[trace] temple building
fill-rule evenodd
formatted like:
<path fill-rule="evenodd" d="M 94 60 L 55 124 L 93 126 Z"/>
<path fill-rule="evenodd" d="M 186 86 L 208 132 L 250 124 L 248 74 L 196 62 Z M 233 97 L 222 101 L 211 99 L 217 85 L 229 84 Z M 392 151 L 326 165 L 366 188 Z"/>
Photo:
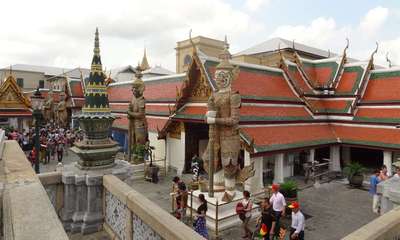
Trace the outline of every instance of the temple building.
<path fill-rule="evenodd" d="M 400 136 L 397 107 L 400 97 L 397 90 L 400 85 L 400 68 L 374 69 L 374 52 L 367 61 L 349 61 L 345 48 L 341 55 L 328 55 L 323 50 L 307 52 L 310 48 L 296 44 L 302 52 L 301 56 L 297 49 L 281 46 L 281 50 L 275 49 L 278 58 L 273 67 L 232 60 L 232 64 L 239 67 L 239 73 L 233 83 L 233 89 L 240 93 L 242 101 L 240 112 L 240 131 L 242 142 L 241 156 L 245 165 L 255 161 L 256 174 L 251 181 L 253 190 L 259 189 L 263 184 L 266 177 L 275 182 L 282 182 L 287 177 L 302 173 L 303 163 L 309 161 L 328 159 L 331 171 L 341 171 L 342 167 L 351 161 L 358 161 L 369 167 L 377 167 L 385 163 L 390 169 L 392 161 L 397 161 Z M 151 144 L 156 147 L 155 154 L 158 159 L 165 158 L 168 165 L 179 173 L 189 170 L 191 160 L 194 155 L 201 156 L 208 142 L 208 127 L 204 120 L 207 99 L 215 88 L 214 74 L 215 68 L 219 61 L 215 56 L 209 56 L 199 49 L 192 51 L 186 72 L 169 76 L 149 78 L 145 83 L 146 112 Z M 126 150 L 126 135 L 128 124 L 126 112 L 131 94 L 130 90 L 132 81 L 111 83 L 108 88 L 111 110 L 121 117 L 115 121 L 113 127 L 113 135 Z"/>
<path fill-rule="evenodd" d="M 10 73 L 1 84 L 0 87 L 0 127 L 12 127 L 17 130 L 21 131 L 28 128 L 30 124 L 32 119 L 32 115 L 30 99 L 24 95 L 22 89 L 18 85 L 12 73 Z"/>

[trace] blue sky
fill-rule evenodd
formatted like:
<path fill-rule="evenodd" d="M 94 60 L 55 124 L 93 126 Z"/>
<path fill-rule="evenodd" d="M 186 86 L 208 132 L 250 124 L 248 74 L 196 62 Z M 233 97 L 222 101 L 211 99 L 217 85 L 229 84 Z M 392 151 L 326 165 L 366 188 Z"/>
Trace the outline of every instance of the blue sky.
<path fill-rule="evenodd" d="M 201 35 L 222 40 L 227 34 L 232 54 L 267 40 L 272 37 L 280 37 L 338 53 L 344 48 L 347 36 L 350 40 L 349 54 L 353 58 L 366 60 L 375 47 L 375 41 L 379 42 L 380 47 L 376 59 L 379 64 L 385 65 L 384 57 L 387 51 L 394 63 L 400 65 L 400 1 L 324 0 L 205 0 L 198 1 L 178 0 L 109 0 L 89 1 L 74 0 L 64 1 L 43 0 L 39 1 L 20 0 L 2 2 L 2 9 L 9 9 L 0 13 L 0 27 L 4 33 L 0 35 L 0 67 L 20 63 L 66 67 L 89 67 L 92 51 L 94 27 L 99 27 L 103 63 L 108 69 L 125 65 L 135 65 L 142 57 L 144 45 L 146 46 L 150 65 L 161 65 L 171 70 L 175 70 L 175 50 L 176 42 L 187 38 L 189 29 L 193 29 L 193 36 Z"/>

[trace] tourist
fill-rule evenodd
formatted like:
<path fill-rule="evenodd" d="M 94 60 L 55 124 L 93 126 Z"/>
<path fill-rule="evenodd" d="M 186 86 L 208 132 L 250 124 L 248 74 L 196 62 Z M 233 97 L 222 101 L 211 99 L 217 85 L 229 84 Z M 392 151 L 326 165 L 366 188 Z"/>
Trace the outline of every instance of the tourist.
<path fill-rule="evenodd" d="M 251 230 L 249 228 L 249 222 L 251 218 L 252 204 L 252 202 L 250 198 L 250 192 L 246 190 L 244 191 L 243 192 L 243 199 L 241 202 L 243 206 L 243 210 L 245 215 L 242 221 L 243 222 L 242 225 L 244 232 L 244 236 L 243 234 L 242 238 L 250 238 L 252 234 Z"/>
<path fill-rule="evenodd" d="M 294 202 L 288 207 L 292 209 L 292 220 L 290 234 L 290 239 L 300 240 L 304 240 L 305 216 L 304 218 L 304 216 L 300 210 L 300 206 L 299 206 L 298 202 Z"/>
<path fill-rule="evenodd" d="M 32 166 L 34 166 L 36 162 L 37 154 L 36 155 L 36 150 L 34 147 L 30 152 L 28 158 L 31 163 Z"/>
<path fill-rule="evenodd" d="M 173 179 L 173 181 L 175 185 L 174 189 L 175 191 L 176 202 L 177 208 L 176 213 L 176 217 L 182 221 L 184 221 L 186 214 L 187 203 L 188 197 L 187 189 L 185 183 L 177 176 L 176 175 Z"/>
<path fill-rule="evenodd" d="M 272 195 L 270 199 L 270 203 L 272 204 L 272 208 L 274 212 L 276 219 L 276 224 L 278 228 L 280 225 L 280 220 L 281 216 L 285 216 L 286 203 L 285 198 L 282 193 L 279 192 L 279 185 L 277 184 L 272 184 Z"/>
<path fill-rule="evenodd" d="M 206 218 L 207 206 L 207 202 L 205 198 L 204 194 L 199 194 L 198 199 L 199 197 L 200 205 L 197 209 L 197 217 L 193 223 L 195 231 L 205 238 L 208 239 L 208 232 L 206 224 Z"/>
<path fill-rule="evenodd" d="M 57 143 L 57 156 L 58 162 L 62 162 L 64 149 L 64 140 L 61 138 L 60 137 Z"/>
<path fill-rule="evenodd" d="M 384 181 L 388 179 L 391 174 L 389 174 L 387 170 L 387 166 L 385 165 L 383 165 L 380 171 L 379 177 L 380 181 Z"/>
<path fill-rule="evenodd" d="M 260 235 L 263 236 L 262 240 L 272 240 L 276 232 L 276 220 L 275 215 L 272 209 L 271 205 L 269 201 L 269 198 L 264 198 L 264 199 L 261 203 L 261 215 L 257 221 L 261 229 L 260 230 Z M 261 231 L 265 231 L 262 228 L 263 223 L 266 227 L 266 231 L 261 234 Z"/>
<path fill-rule="evenodd" d="M 397 167 L 396 170 L 396 175 L 395 173 L 393 177 L 398 179 L 399 177 L 400 179 L 400 167 Z"/>
<path fill-rule="evenodd" d="M 373 197 L 372 209 L 374 213 L 379 214 L 380 198 L 380 197 L 377 193 L 377 185 L 380 181 L 379 177 L 381 171 L 378 169 L 376 169 L 370 179 L 370 187 L 369 192 Z"/>

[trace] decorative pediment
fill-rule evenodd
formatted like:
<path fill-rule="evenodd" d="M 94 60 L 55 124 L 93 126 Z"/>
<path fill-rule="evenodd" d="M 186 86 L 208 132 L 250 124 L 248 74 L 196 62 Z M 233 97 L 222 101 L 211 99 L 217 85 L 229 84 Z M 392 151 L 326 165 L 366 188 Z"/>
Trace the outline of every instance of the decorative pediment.
<path fill-rule="evenodd" d="M 0 108 L 30 108 L 30 102 L 28 98 L 24 96 L 22 91 L 21 89 L 17 84 L 13 76 L 8 76 L 7 78 L 0 87 Z"/>

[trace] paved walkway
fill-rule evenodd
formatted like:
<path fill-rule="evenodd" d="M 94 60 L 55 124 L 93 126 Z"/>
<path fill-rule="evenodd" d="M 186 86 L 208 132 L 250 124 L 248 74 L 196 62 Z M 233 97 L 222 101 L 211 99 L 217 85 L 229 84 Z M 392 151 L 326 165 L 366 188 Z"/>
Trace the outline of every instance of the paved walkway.
<path fill-rule="evenodd" d="M 341 238 L 352 232 L 377 217 L 371 210 L 372 200 L 367 191 L 352 188 L 340 181 L 334 181 L 319 185 L 318 188 L 314 187 L 306 188 L 299 192 L 299 200 L 304 213 L 307 215 L 305 236 L 307 240 L 336 240 Z M 171 183 L 173 175 L 169 175 L 161 178 L 158 184 L 149 183 L 143 179 L 127 181 L 129 185 L 144 195 L 157 204 L 167 212 L 171 212 L 171 199 L 169 194 L 171 190 Z M 241 239 L 241 227 L 236 227 L 221 232 L 222 239 L 232 240 Z M 79 238 L 79 234 L 70 238 L 75 240 L 84 239 L 107 239 L 104 234 L 95 235 Z M 54 161 L 46 165 L 41 165 L 41 172 L 50 171 L 54 171 L 57 163 L 58 162 Z M 77 156 L 69 151 L 69 155 L 64 159 L 63 163 L 68 164 L 77 160 Z M 188 180 L 190 175 L 182 177 Z M 290 216 L 286 221 L 290 224 Z M 253 222 L 252 226 L 256 226 Z"/>

